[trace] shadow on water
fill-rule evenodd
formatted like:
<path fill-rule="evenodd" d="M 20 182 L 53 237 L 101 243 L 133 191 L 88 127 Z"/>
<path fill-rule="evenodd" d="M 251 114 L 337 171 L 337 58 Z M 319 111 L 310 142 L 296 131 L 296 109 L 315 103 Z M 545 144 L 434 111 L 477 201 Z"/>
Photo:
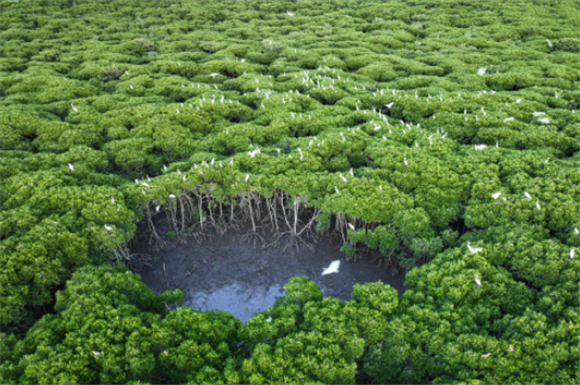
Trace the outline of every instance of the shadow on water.
<path fill-rule="evenodd" d="M 327 237 L 314 244 L 312 249 L 304 247 L 284 251 L 282 247 L 272 246 L 264 249 L 261 246 L 239 242 L 246 229 L 239 231 L 231 229 L 222 234 L 218 234 L 201 240 L 191 237 L 180 243 L 172 243 L 166 248 L 157 252 L 151 252 L 145 244 L 136 245 L 132 250 L 133 253 L 153 254 L 154 258 L 151 267 L 140 272 L 145 284 L 157 293 L 178 288 L 184 292 L 184 305 L 203 311 L 214 309 L 226 310 L 244 323 L 256 313 L 265 310 L 275 302 L 275 298 L 284 294 L 284 286 L 292 276 L 306 276 L 319 285 L 324 295 L 350 301 L 353 284 L 380 281 L 393 286 L 401 295 L 404 290 L 404 271 L 395 272 L 388 266 L 379 267 L 367 258 L 353 262 L 345 262 L 345 256 Z M 321 271 L 334 260 L 342 260 L 339 273 L 321 276 Z"/>

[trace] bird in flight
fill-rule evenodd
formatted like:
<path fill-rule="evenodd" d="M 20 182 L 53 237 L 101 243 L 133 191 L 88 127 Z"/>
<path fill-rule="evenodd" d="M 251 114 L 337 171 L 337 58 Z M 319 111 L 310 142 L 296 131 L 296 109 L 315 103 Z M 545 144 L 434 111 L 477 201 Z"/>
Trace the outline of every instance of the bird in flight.
<path fill-rule="evenodd" d="M 334 260 L 336 261 L 332 261 L 328 267 L 324 269 L 321 275 L 325 275 L 339 272 L 340 262 L 341 264 L 340 260 Z"/>

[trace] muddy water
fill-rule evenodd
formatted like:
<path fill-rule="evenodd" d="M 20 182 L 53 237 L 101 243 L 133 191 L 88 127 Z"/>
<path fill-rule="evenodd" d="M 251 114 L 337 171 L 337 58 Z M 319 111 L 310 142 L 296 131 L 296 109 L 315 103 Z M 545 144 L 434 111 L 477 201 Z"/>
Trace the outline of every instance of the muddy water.
<path fill-rule="evenodd" d="M 203 311 L 213 309 L 226 310 L 244 323 L 258 312 L 263 311 L 274 304 L 275 298 L 284 294 L 284 286 L 292 276 L 306 276 L 319 285 L 324 295 L 349 300 L 353 284 L 381 281 L 394 287 L 401 294 L 404 289 L 404 275 L 400 273 L 394 274 L 390 267 L 380 267 L 366 259 L 355 262 L 345 262 L 338 245 L 333 245 L 328 239 L 319 241 L 312 250 L 305 247 L 283 251 L 282 246 L 273 246 L 264 249 L 259 244 L 255 245 L 240 242 L 240 237 L 244 232 L 230 230 L 223 234 L 217 234 L 208 239 L 201 240 L 191 237 L 182 244 L 173 244 L 160 252 L 152 253 L 143 245 L 135 247 L 131 252 L 153 254 L 155 258 L 152 267 L 140 273 L 145 284 L 157 293 L 178 288 L 184 292 L 184 305 Z M 332 260 L 342 260 L 339 273 L 321 276 L 321 272 Z"/>

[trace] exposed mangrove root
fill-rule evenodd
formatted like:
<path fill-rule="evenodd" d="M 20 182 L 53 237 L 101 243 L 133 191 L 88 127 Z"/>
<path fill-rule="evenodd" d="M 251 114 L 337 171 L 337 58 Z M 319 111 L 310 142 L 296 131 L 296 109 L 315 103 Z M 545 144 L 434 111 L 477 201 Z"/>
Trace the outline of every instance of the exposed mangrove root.
<path fill-rule="evenodd" d="M 244 223 L 250 223 L 251 229 L 240 237 L 241 241 L 265 248 L 284 242 L 283 249 L 306 247 L 311 249 L 319 236 L 335 236 L 357 253 L 371 250 L 365 247 L 356 248 L 363 245 L 348 239 L 348 231 L 354 229 L 371 231 L 380 224 L 367 223 L 340 213 L 322 215 L 327 224 L 322 226 L 317 220 L 323 211 L 309 206 L 307 198 L 299 195 L 293 196 L 283 190 L 274 190 L 271 196 L 264 196 L 254 191 L 247 191 L 237 196 L 218 199 L 212 196 L 212 187 L 200 185 L 185 191 L 162 209 L 167 219 L 166 222 L 155 220 L 148 204 L 144 207 L 146 236 L 154 250 L 166 246 L 168 237 L 184 240 L 191 235 L 200 240 L 231 229 L 239 230 Z M 378 257 L 376 262 L 395 264 L 396 258 L 392 256 Z M 275 240 L 267 244 L 265 239 L 266 232 Z M 119 259 L 127 259 L 118 250 Z M 163 236 L 172 232 L 171 236 Z"/>

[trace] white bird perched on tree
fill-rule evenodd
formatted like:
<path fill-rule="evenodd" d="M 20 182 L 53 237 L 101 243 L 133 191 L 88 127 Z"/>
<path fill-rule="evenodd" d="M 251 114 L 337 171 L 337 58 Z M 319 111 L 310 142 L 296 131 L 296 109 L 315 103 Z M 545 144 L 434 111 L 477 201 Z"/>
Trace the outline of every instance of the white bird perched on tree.
<path fill-rule="evenodd" d="M 169 194 L 169 198 L 174 199 L 176 199 L 176 196 L 173 194 Z"/>
<path fill-rule="evenodd" d="M 355 226 L 351 223 L 347 223 L 348 227 L 352 230 L 354 230 L 352 231 L 356 230 Z"/>
<path fill-rule="evenodd" d="M 248 182 L 250 177 L 250 176 L 251 175 L 247 174 L 246 173 L 245 182 Z"/>
<path fill-rule="evenodd" d="M 111 232 L 113 229 L 114 228 L 110 226 L 106 224 L 105 223 L 104 227 L 107 231 Z"/>
<path fill-rule="evenodd" d="M 114 204 L 115 204 L 115 199 L 113 196 L 111 199 L 111 203 Z"/>
<path fill-rule="evenodd" d="M 324 269 L 321 275 L 325 275 L 339 272 L 340 262 L 341 264 L 340 260 L 334 260 L 336 261 L 332 261 L 328 267 Z"/>
<path fill-rule="evenodd" d="M 546 38 L 546 42 L 547 42 L 549 47 L 551 48 L 553 45 L 551 41 L 547 39 Z"/>
<path fill-rule="evenodd" d="M 539 201 L 536 201 L 536 206 L 537 210 L 541 210 L 541 207 Z"/>
<path fill-rule="evenodd" d="M 487 70 L 487 68 L 486 67 L 482 67 L 478 69 L 477 74 L 481 76 L 485 74 Z"/>
<path fill-rule="evenodd" d="M 291 12 L 287 12 L 286 14 L 291 17 L 293 17 L 295 14 Z"/>
<path fill-rule="evenodd" d="M 484 143 L 483 145 L 475 145 L 475 150 L 482 150 L 486 148 L 487 147 Z"/>
<path fill-rule="evenodd" d="M 524 194 L 526 198 L 531 200 L 532 198 L 530 194 L 526 191 L 524 191 Z"/>
<path fill-rule="evenodd" d="M 339 190 L 336 186 L 334 187 L 335 189 L 336 194 L 339 194 Z"/>
<path fill-rule="evenodd" d="M 71 102 L 71 108 L 72 108 L 74 112 L 78 112 L 78 110 Z"/>
<path fill-rule="evenodd" d="M 534 111 L 532 115 L 535 117 L 543 115 L 547 114 L 544 112 L 538 111 Z"/>
<path fill-rule="evenodd" d="M 573 259 L 575 255 L 575 250 L 573 247 L 570 251 L 570 258 Z"/>
<path fill-rule="evenodd" d="M 503 193 L 499 192 L 495 192 L 497 193 L 493 193 L 492 196 L 494 199 L 498 199 L 501 195 Z"/>
<path fill-rule="evenodd" d="M 145 190 L 141 189 L 142 194 L 145 195 L 146 195 L 146 194 Z"/>
<path fill-rule="evenodd" d="M 485 353 L 487 354 L 484 354 L 480 357 L 484 358 L 487 358 L 493 354 L 491 353 Z"/>
<path fill-rule="evenodd" d="M 550 159 L 549 156 L 545 161 L 545 163 L 548 163 Z"/>
<path fill-rule="evenodd" d="M 353 168 L 352 169 L 351 167 L 349 172 L 352 177 L 354 177 Z"/>
<path fill-rule="evenodd" d="M 71 172 L 74 171 L 74 166 L 70 163 L 68 163 L 68 166 Z"/>
<path fill-rule="evenodd" d="M 212 77 L 213 78 L 219 75 L 219 73 L 213 73 L 208 75 L 210 76 L 208 77 Z"/>
<path fill-rule="evenodd" d="M 92 353 L 94 355 L 97 357 L 101 355 L 101 352 L 100 352 L 93 350 Z"/>
<path fill-rule="evenodd" d="M 347 183 L 348 181 L 343 175 L 341 172 L 339 175 L 341 179 L 342 179 L 344 183 Z"/>
<path fill-rule="evenodd" d="M 405 166 L 408 166 L 408 162 L 405 156 L 404 158 L 404 162 Z"/>
<path fill-rule="evenodd" d="M 549 118 L 539 118 L 541 119 L 537 119 L 537 121 L 545 124 L 549 124 L 550 122 Z"/>
<path fill-rule="evenodd" d="M 147 182 L 141 182 L 142 185 L 147 187 L 151 187 L 150 186 Z"/>
<path fill-rule="evenodd" d="M 392 103 L 385 104 L 385 108 L 386 107 L 389 109 L 391 109 L 394 104 L 394 102 L 390 102 Z"/>
<path fill-rule="evenodd" d="M 156 212 L 159 212 L 160 208 L 160 207 L 158 204 L 156 207 Z"/>
<path fill-rule="evenodd" d="M 574 228 L 574 232 L 577 236 L 578 235 L 580 234 L 580 230 L 578 228 Z"/>
<path fill-rule="evenodd" d="M 515 119 L 514 117 L 510 117 L 505 119 L 504 120 L 503 122 L 505 122 L 503 123 L 507 122 L 515 120 Z"/>
<path fill-rule="evenodd" d="M 521 103 L 522 99 L 516 99 L 516 103 L 519 103 L 517 104 Z"/>
<path fill-rule="evenodd" d="M 479 275 L 477 274 L 475 274 L 475 278 L 474 280 L 478 286 L 481 286 L 481 282 L 479 278 Z"/>
<path fill-rule="evenodd" d="M 467 246 L 469 251 L 471 254 L 475 254 L 483 251 L 484 250 L 480 247 L 472 247 L 470 243 L 471 242 L 467 242 Z"/>

